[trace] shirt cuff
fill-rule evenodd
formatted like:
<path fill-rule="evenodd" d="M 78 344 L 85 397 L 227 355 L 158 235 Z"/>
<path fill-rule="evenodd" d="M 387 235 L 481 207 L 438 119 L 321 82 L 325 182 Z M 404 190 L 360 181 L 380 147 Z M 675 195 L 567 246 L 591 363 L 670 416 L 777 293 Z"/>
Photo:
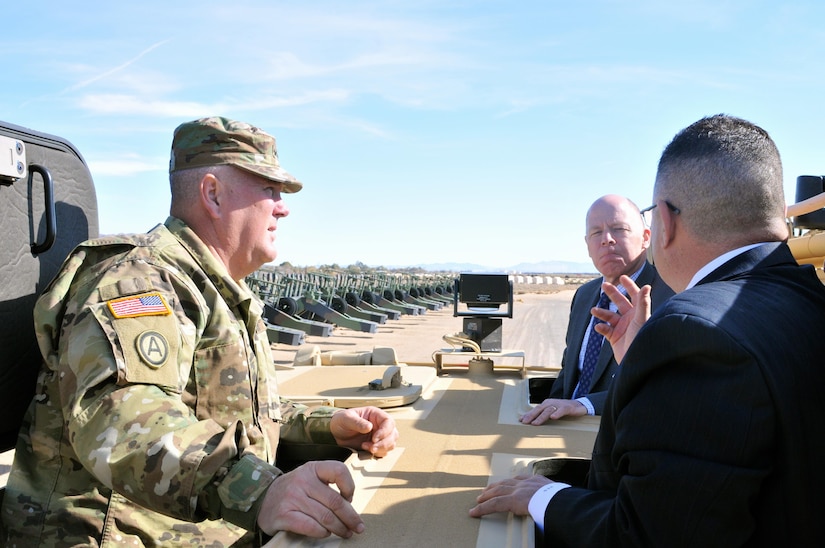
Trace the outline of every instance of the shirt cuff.
<path fill-rule="evenodd" d="M 554 496 L 560 491 L 571 486 L 568 484 L 560 482 L 554 482 L 544 486 L 537 491 L 531 498 L 528 505 L 528 510 L 537 527 L 544 533 L 544 519 L 547 507 Z"/>
<path fill-rule="evenodd" d="M 591 401 L 586 397 L 580 397 L 575 400 L 581 403 L 586 408 L 588 415 L 595 415 L 595 410 L 593 405 Z"/>

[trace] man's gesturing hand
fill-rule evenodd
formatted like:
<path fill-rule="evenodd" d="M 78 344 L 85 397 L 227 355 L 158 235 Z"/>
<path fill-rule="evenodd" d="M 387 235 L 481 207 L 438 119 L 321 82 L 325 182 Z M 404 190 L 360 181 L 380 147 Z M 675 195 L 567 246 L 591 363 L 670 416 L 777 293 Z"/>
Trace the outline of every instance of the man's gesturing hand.
<path fill-rule="evenodd" d="M 651 315 L 651 299 L 650 294 L 651 288 L 648 284 L 640 288 L 627 276 L 622 275 L 619 280 L 628 293 L 627 298 L 613 285 L 606 282 L 602 284 L 602 288 L 611 300 L 618 308 L 617 312 L 595 307 L 591 310 L 592 314 L 607 323 L 600 323 L 595 326 L 595 330 L 604 336 L 611 344 L 616 361 L 620 363 L 638 332 Z"/>

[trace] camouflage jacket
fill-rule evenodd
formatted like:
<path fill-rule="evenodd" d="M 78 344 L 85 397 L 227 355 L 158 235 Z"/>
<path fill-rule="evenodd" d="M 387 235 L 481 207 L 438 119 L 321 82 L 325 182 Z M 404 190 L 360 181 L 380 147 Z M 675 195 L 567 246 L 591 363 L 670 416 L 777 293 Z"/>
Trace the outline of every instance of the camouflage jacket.
<path fill-rule="evenodd" d="M 243 282 L 237 284 L 199 238 L 181 221 L 172 217 L 145 235 L 105 237 L 83 243 L 74 250 L 36 304 L 34 315 L 38 342 L 44 360 L 35 395 L 22 427 L 1 513 L 9 533 L 8 546 L 93 545 L 154 545 L 219 546 L 255 544 L 257 512 L 264 492 L 281 471 L 274 464 L 278 441 L 335 443 L 328 429 L 332 408 L 309 409 L 279 400 L 269 343 L 261 317 L 262 305 Z"/>

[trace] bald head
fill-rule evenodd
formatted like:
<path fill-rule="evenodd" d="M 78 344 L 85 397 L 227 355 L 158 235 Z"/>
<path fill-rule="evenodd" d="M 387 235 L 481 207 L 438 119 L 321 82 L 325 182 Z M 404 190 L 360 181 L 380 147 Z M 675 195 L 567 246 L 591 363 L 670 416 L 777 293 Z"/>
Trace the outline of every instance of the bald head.
<path fill-rule="evenodd" d="M 644 224 L 637 206 L 627 198 L 617 195 L 606 195 L 596 200 L 589 208 L 586 217 L 586 228 L 585 239 L 589 254 L 596 268 L 608 282 L 617 283 L 620 275 L 631 275 L 639 269 L 646 260 L 646 251 L 649 244 L 650 232 Z"/>
<path fill-rule="evenodd" d="M 623 196 L 614 194 L 609 194 L 601 197 L 594 201 L 588 209 L 586 216 L 586 223 L 589 225 L 592 216 L 596 215 L 598 212 L 606 209 L 615 212 L 622 211 L 628 214 L 628 217 L 632 217 L 634 224 L 637 216 L 640 223 L 638 224 L 642 225 L 640 211 L 637 205 L 629 199 Z"/>

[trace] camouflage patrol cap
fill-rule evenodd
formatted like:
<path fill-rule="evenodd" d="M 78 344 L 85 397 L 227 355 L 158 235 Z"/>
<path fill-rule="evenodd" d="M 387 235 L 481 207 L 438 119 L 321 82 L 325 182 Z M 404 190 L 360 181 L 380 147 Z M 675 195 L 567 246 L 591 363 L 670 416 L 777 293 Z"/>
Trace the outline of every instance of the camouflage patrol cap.
<path fill-rule="evenodd" d="M 175 130 L 172 144 L 170 164 L 170 173 L 189 168 L 220 165 L 232 165 L 270 180 L 282 183 L 285 193 L 298 192 L 304 185 L 280 166 L 278 158 L 275 138 L 258 128 L 246 123 L 235 121 L 222 117 L 208 117 L 181 124 Z"/>

